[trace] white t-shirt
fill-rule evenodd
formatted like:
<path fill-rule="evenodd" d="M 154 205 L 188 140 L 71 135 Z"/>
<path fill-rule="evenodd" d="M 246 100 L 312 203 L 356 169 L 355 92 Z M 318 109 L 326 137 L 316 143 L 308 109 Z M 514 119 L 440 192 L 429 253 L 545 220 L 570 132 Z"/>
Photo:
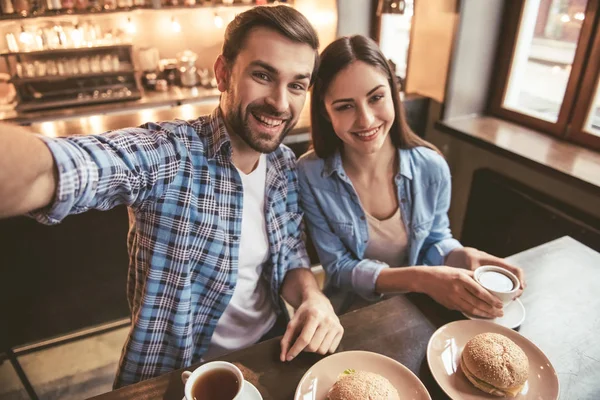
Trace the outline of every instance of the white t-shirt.
<path fill-rule="evenodd" d="M 390 217 L 385 220 L 379 220 L 365 211 L 368 224 L 369 240 L 364 254 L 364 258 L 381 261 L 386 263 L 391 267 L 395 267 L 404 266 L 406 262 L 406 254 L 408 246 L 408 237 L 401 216 L 399 206 L 395 213 Z"/>
<path fill-rule="evenodd" d="M 260 155 L 258 164 L 254 171 L 247 175 L 238 169 L 243 185 L 243 212 L 239 253 L 237 283 L 232 298 L 218 322 L 212 337 L 210 346 L 202 358 L 209 359 L 254 344 L 266 333 L 271 329 L 275 322 L 276 316 L 273 305 L 270 299 L 268 289 L 269 284 L 262 276 L 263 265 L 269 257 L 269 247 L 265 215 L 266 155 Z"/>

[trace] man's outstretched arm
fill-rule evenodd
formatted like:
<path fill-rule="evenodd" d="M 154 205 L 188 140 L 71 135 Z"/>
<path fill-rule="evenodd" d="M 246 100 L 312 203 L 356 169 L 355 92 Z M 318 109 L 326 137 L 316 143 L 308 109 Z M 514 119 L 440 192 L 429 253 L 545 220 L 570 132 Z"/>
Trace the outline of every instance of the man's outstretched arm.
<path fill-rule="evenodd" d="M 0 218 L 18 215 L 44 207 L 50 204 L 56 190 L 57 175 L 55 169 L 55 162 L 49 149 L 42 140 L 23 127 L 4 123 L 0 123 Z"/>

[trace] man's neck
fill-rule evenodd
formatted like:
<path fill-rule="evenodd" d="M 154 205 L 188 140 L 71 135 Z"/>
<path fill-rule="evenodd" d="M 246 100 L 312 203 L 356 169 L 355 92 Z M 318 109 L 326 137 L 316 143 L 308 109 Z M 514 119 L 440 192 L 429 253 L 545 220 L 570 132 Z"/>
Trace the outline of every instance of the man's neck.
<path fill-rule="evenodd" d="M 245 141 L 234 133 L 229 131 L 232 150 L 232 163 L 241 171 L 245 174 L 249 174 L 257 167 L 260 156 L 262 153 L 258 152 L 250 147 Z"/>

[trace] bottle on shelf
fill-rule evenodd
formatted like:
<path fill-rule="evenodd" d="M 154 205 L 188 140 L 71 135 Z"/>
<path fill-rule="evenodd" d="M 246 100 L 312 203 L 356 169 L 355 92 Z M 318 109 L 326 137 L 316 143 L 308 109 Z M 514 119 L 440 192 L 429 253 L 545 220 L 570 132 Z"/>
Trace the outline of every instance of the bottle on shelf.
<path fill-rule="evenodd" d="M 28 16 L 31 10 L 31 6 L 30 5 L 29 0 L 14 0 L 13 2 L 13 6 L 16 13 L 24 17 Z"/>
<path fill-rule="evenodd" d="M 1 4 L 2 14 L 5 15 L 10 15 L 15 13 L 15 12 L 12 1 L 10 0 L 2 0 L 0 3 Z"/>
<path fill-rule="evenodd" d="M 58 11 L 62 9 L 62 7 L 61 0 L 47 0 L 46 2 L 46 6 L 47 10 L 52 11 Z"/>
<path fill-rule="evenodd" d="M 68 12 L 73 10 L 75 4 L 74 0 L 61 0 L 62 8 L 66 10 Z"/>
<path fill-rule="evenodd" d="M 82 11 L 88 9 L 89 5 L 89 4 L 88 0 L 75 0 L 75 8 L 78 10 Z"/>

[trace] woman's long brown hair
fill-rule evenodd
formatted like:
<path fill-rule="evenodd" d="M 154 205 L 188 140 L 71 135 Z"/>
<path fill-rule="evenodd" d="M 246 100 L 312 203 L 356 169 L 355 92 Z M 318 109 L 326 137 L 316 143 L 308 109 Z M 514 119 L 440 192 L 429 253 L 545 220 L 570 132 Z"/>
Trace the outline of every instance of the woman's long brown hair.
<path fill-rule="evenodd" d="M 324 95 L 332 81 L 338 73 L 356 61 L 360 61 L 380 69 L 388 78 L 395 111 L 395 118 L 389 133 L 395 147 L 404 149 L 423 146 L 440 153 L 435 146 L 416 135 L 407 124 L 403 105 L 400 99 L 399 88 L 395 78 L 385 57 L 375 42 L 364 36 L 356 35 L 348 37 L 342 37 L 329 44 L 322 53 L 320 64 L 312 91 L 311 102 L 311 127 L 312 145 L 317 155 L 321 158 L 326 158 L 331 155 L 341 146 L 342 142 L 335 133 L 332 125 L 328 119 L 324 103 Z"/>

